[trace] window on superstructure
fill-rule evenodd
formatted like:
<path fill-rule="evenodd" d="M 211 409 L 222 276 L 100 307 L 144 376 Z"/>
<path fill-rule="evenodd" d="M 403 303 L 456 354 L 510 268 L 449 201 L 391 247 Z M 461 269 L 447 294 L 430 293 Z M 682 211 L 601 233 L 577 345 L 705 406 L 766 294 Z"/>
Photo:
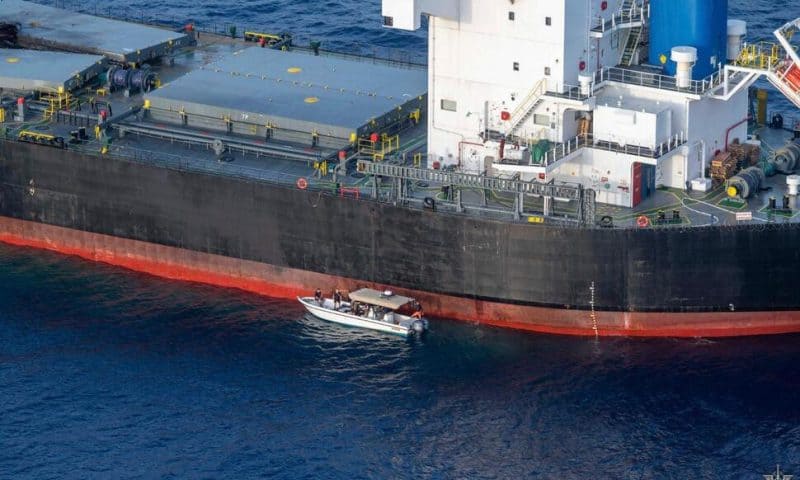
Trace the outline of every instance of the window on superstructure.
<path fill-rule="evenodd" d="M 508 18 L 510 21 L 514 21 L 515 19 L 515 12 L 511 11 L 509 11 L 508 14 Z"/>
<path fill-rule="evenodd" d="M 544 73 L 546 76 L 550 76 L 551 75 L 551 71 L 550 67 L 545 67 L 544 69 Z"/>
<path fill-rule="evenodd" d="M 552 24 L 552 20 L 549 16 L 545 18 L 545 22 L 546 26 L 551 26 Z"/>
<path fill-rule="evenodd" d="M 513 65 L 513 70 L 515 71 L 519 71 L 519 62 L 514 62 Z"/>
<path fill-rule="evenodd" d="M 454 112 L 457 111 L 457 102 L 452 100 L 441 99 L 441 109 L 446 111 L 450 111 Z"/>
<path fill-rule="evenodd" d="M 383 25 L 389 27 L 393 26 L 393 17 L 389 16 L 383 16 Z"/>
<path fill-rule="evenodd" d="M 534 114 L 534 123 L 535 125 L 544 126 L 549 126 L 550 124 L 550 119 L 549 115 L 538 114 Z"/>

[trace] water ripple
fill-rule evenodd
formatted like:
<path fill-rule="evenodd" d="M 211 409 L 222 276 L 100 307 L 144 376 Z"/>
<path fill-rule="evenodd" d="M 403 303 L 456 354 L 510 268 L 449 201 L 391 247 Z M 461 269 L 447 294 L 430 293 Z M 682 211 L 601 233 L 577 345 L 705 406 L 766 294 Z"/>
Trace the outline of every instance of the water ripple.
<path fill-rule="evenodd" d="M 307 316 L 298 305 L 211 287 L 168 281 L 49 253 L 0 245 L 0 478 L 224 478 L 758 478 L 779 463 L 790 473 L 800 474 L 800 377 L 796 376 L 799 336 L 714 340 L 577 339 L 524 334 L 445 321 L 435 322 L 430 336 L 420 342 L 336 327 Z M 207 3 L 172 0 L 158 14 L 178 25 L 190 17 L 196 21 L 258 25 L 264 30 L 290 30 L 302 37 L 353 49 L 400 48 L 424 57 L 425 35 L 380 28 L 380 0 Z M 800 14 L 797 3 L 731 0 L 732 15 L 747 18 L 752 38 L 768 38 L 775 25 Z M 86 10 L 113 8 L 133 16 L 151 10 L 152 1 L 108 1 L 99 5 L 66 1 Z"/>

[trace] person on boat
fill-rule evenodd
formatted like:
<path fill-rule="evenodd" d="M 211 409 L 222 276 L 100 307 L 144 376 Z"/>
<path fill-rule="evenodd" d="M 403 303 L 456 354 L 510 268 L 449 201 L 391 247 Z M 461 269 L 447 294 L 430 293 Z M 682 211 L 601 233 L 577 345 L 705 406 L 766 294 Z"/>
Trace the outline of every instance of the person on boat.
<path fill-rule="evenodd" d="M 318 287 L 315 291 L 314 298 L 318 305 L 322 306 L 323 299 L 321 290 Z"/>
<path fill-rule="evenodd" d="M 411 316 L 416 319 L 421 319 L 423 316 L 423 309 L 420 303 L 419 302 L 415 302 L 415 311 Z"/>
<path fill-rule="evenodd" d="M 334 303 L 334 308 L 335 310 L 339 310 L 340 306 L 341 306 L 342 296 L 339 290 L 335 289 L 333 297 Z"/>

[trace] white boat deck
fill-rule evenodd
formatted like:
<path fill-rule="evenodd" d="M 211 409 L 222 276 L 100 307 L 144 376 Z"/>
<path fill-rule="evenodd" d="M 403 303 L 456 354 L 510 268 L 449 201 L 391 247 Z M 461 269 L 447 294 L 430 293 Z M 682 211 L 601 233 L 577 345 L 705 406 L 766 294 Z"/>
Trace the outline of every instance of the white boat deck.
<path fill-rule="evenodd" d="M 339 309 L 334 309 L 334 303 L 332 299 L 323 299 L 322 304 L 318 303 L 314 297 L 298 297 L 298 301 L 314 316 L 325 320 L 340 324 L 407 336 L 415 333 L 414 325 L 419 319 L 414 318 L 391 311 L 376 315 L 374 309 L 364 315 L 356 315 L 351 309 L 351 304 L 347 302 L 341 302 Z"/>

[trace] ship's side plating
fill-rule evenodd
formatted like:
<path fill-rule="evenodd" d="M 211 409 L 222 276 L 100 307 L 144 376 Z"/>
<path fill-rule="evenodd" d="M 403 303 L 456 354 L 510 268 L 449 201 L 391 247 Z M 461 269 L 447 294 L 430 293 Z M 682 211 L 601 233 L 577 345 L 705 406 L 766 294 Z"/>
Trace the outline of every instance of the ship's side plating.
<path fill-rule="evenodd" d="M 506 11 L 485 0 L 384 2 L 385 25 L 415 29 L 421 12 L 432 16 L 428 98 L 415 91 L 389 94 L 392 131 L 378 131 L 384 123 L 369 115 L 334 134 L 320 127 L 319 114 L 339 100 L 356 96 L 362 102 L 375 103 L 380 89 L 333 85 L 305 77 L 323 57 L 289 52 L 275 72 L 251 70 L 249 58 L 268 58 L 260 48 L 247 51 L 230 71 L 214 66 L 215 78 L 234 76 L 257 89 L 227 112 L 177 97 L 156 101 L 164 91 L 140 101 L 150 69 L 110 70 L 101 84 L 116 90 L 115 118 L 109 103 L 98 112 L 93 90 L 81 89 L 77 96 L 92 97 L 90 115 L 74 111 L 66 92 L 36 98 L 30 92 L 2 103 L 16 106 L 16 116 L 0 133 L 0 241 L 52 249 L 173 278 L 200 281 L 291 298 L 317 288 L 392 287 L 421 300 L 430 314 L 538 331 L 602 335 L 735 335 L 800 331 L 800 301 L 792 281 L 799 265 L 797 205 L 763 206 L 761 191 L 744 211 L 746 224 L 716 197 L 679 193 L 695 180 L 699 190 L 712 187 L 706 176 L 709 157 L 746 133 L 747 87 L 763 72 L 740 62 L 701 80 L 692 76 L 693 59 L 707 55 L 692 45 L 675 45 L 670 58 L 680 75 L 672 76 L 639 63 L 648 12 L 639 1 L 517 3 Z M 318 120 L 308 127 L 262 116 L 253 121 L 251 106 L 273 82 L 293 91 L 291 109 Z M 426 118 L 429 142 L 414 136 L 401 154 L 398 132 Z M 660 185 L 676 189 L 650 205 L 674 210 L 669 222 L 665 213 L 636 207 Z M 769 66 L 772 83 L 789 85 L 796 65 Z M 191 70 L 191 62 L 172 69 L 168 60 L 163 71 L 180 91 L 180 69 Z M 210 82 L 199 82 L 190 100 L 212 103 L 221 97 L 204 98 Z M 594 191 L 599 202 L 618 206 L 595 219 Z M 228 49 L 228 39 L 215 38 L 207 54 Z M 734 25 L 728 40 L 742 41 L 743 29 Z M 96 127 L 93 141 L 73 127 Z M 340 167 L 329 173 L 328 160 Z M 578 218 L 566 219 L 573 206 Z M 351 60 L 339 59 L 335 71 Z"/>
<path fill-rule="evenodd" d="M 48 147 L 2 142 L 0 148 L 0 215 L 24 221 L 65 227 L 70 230 L 16 230 L 17 240 L 46 241 L 55 249 L 85 233 L 156 244 L 128 251 L 108 251 L 106 255 L 170 261 L 158 244 L 193 256 L 195 268 L 223 276 L 280 281 L 287 272 L 316 272 L 322 276 L 297 274 L 290 283 L 302 289 L 329 278 L 351 288 L 360 283 L 384 284 L 427 293 L 428 310 L 476 321 L 543 330 L 591 333 L 597 329 L 624 333 L 694 333 L 670 329 L 662 314 L 679 314 L 681 328 L 707 319 L 701 314 L 715 312 L 722 323 L 702 326 L 707 332 L 736 330 L 730 314 L 736 311 L 739 328 L 759 328 L 756 312 L 800 310 L 800 299 L 787 284 L 791 284 L 800 255 L 795 247 L 800 239 L 800 226 L 793 224 L 750 227 L 633 230 L 629 229 L 587 229 L 504 222 L 464 215 L 443 214 L 229 178 L 135 163 L 127 160 L 66 151 L 54 156 Z M 531 318 L 510 318 L 514 310 L 531 314 Z M 99 250 L 115 248 L 113 242 L 92 246 Z M 753 321 L 741 322 L 741 313 L 749 314 Z M 655 322 L 647 324 L 648 311 Z M 244 262 L 227 263 L 226 258 Z M 234 265 L 251 265 L 246 270 Z"/>

